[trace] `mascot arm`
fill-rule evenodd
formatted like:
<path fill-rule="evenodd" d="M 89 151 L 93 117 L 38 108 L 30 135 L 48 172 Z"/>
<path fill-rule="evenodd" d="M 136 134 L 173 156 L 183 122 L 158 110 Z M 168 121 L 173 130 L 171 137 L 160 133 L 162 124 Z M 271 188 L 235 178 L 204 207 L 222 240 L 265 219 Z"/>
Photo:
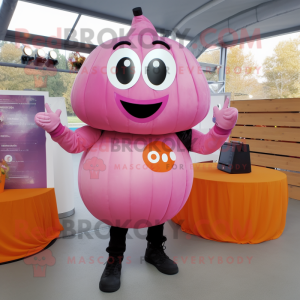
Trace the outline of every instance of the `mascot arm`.
<path fill-rule="evenodd" d="M 206 134 L 202 134 L 202 133 L 196 130 L 192 130 L 192 134 L 191 151 L 201 154 L 210 154 L 216 151 L 222 146 L 229 136 L 237 121 L 238 117 L 238 110 L 233 107 L 229 107 L 229 98 L 227 97 L 224 103 L 224 105 L 220 110 L 217 106 L 213 108 L 213 121 L 215 124 L 213 128 Z"/>
<path fill-rule="evenodd" d="M 84 126 L 78 129 L 74 132 L 68 128 L 63 126 L 60 124 L 57 129 L 50 133 L 52 139 L 56 142 L 65 150 L 70 153 L 79 153 L 93 146 L 98 139 L 100 138 L 102 131 L 98 129 L 93 128 L 89 126 Z"/>
<path fill-rule="evenodd" d="M 215 125 L 206 135 L 202 133 L 197 130 L 193 129 L 192 132 L 191 151 L 197 153 L 207 155 L 205 154 L 210 154 L 214 152 L 220 148 L 222 146 L 229 136 L 231 132 L 231 128 L 230 130 L 225 130 L 220 128 Z"/>
<path fill-rule="evenodd" d="M 81 127 L 74 132 L 68 128 L 62 125 L 60 120 L 61 110 L 59 109 L 53 112 L 50 107 L 47 103 L 45 104 L 46 112 L 40 112 L 36 114 L 34 119 L 36 124 L 50 134 L 53 140 L 59 144 L 63 149 L 70 153 L 79 153 L 93 146 L 96 141 L 100 138 L 102 131 L 88 126 Z"/>

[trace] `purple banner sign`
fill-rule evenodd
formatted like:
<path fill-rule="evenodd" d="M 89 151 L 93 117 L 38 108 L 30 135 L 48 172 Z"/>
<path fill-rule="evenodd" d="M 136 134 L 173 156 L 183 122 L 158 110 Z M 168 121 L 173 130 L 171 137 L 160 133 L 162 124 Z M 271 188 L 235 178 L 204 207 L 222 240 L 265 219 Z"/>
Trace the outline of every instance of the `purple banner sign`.
<path fill-rule="evenodd" d="M 37 126 L 34 121 L 35 114 L 39 112 L 44 112 L 45 100 L 43 96 L 0 95 L 0 114 L 2 113 L 0 124 L 0 160 L 3 159 L 10 165 L 9 179 L 5 181 L 5 189 L 47 188 L 46 160 L 46 142 L 45 131 Z"/>

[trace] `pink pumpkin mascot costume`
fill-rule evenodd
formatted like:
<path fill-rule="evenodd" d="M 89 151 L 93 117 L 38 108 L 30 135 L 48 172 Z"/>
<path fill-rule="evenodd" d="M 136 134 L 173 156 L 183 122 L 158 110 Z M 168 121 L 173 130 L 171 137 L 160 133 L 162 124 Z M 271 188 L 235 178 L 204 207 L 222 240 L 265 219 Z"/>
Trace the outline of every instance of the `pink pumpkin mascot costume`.
<path fill-rule="evenodd" d="M 121 263 L 126 246 L 125 241 L 128 228 L 139 228 L 148 227 L 147 246 L 145 259 L 164 274 L 176 274 L 179 268 L 164 252 L 166 238 L 163 234 L 163 224 L 177 214 L 186 202 L 192 186 L 193 172 L 189 151 L 205 154 L 209 154 L 219 149 L 228 137 L 237 120 L 237 109 L 228 107 L 228 102 L 221 110 L 214 108 L 215 126 L 205 135 L 191 128 L 203 120 L 207 114 L 210 106 L 210 94 L 207 82 L 196 59 L 188 49 L 171 39 L 159 37 L 152 23 L 142 15 L 141 8 L 135 8 L 131 29 L 126 37 L 117 38 L 106 42 L 96 48 L 89 56 L 77 76 L 72 91 L 71 100 L 74 111 L 79 118 L 88 125 L 73 131 L 61 125 L 58 111 L 53 113 L 47 105 L 47 113 L 38 113 L 35 118 L 37 125 L 45 129 L 62 148 L 71 153 L 78 153 L 84 151 L 79 168 L 79 187 L 81 196 L 88 210 L 98 219 L 111 226 L 110 232 L 111 238 L 107 249 L 109 259 L 100 281 L 100 290 L 107 292 L 116 291 L 120 286 Z"/>

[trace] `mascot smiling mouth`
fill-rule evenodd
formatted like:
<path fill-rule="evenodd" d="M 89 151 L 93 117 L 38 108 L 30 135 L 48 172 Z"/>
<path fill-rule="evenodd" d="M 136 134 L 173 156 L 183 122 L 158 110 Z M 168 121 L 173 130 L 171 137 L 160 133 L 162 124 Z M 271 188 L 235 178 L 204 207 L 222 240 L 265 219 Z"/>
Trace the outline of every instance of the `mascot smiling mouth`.
<path fill-rule="evenodd" d="M 153 120 L 161 114 L 165 107 L 168 101 L 168 95 L 163 97 L 152 100 L 137 100 L 125 97 L 115 93 L 115 97 L 116 103 L 119 108 L 124 115 L 129 119 L 135 122 L 141 123 L 145 123 Z"/>

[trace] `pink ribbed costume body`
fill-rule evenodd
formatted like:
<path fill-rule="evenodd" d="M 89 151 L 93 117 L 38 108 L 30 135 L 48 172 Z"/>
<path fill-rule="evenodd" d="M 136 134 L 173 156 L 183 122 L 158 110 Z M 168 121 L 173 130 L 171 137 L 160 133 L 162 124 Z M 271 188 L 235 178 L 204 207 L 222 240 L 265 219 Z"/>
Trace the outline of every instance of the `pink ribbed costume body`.
<path fill-rule="evenodd" d="M 88 210 L 98 219 L 108 224 L 120 227 L 135 228 L 147 227 L 163 223 L 170 219 L 177 214 L 188 198 L 193 183 L 193 169 L 191 159 L 185 147 L 174 133 L 163 135 L 138 135 L 99 130 L 86 126 L 75 131 L 65 128 L 63 134 L 52 139 L 58 143 L 67 151 L 71 153 L 78 153 L 84 151 L 80 164 L 78 174 L 78 181 L 80 194 Z M 148 168 L 143 160 L 143 150 L 147 144 L 155 140 L 164 142 L 171 147 L 176 156 L 175 164 L 170 172 L 154 172 Z M 192 151 L 204 154 L 212 153 L 222 145 L 228 136 L 217 134 L 214 129 L 205 135 L 193 129 L 193 135 Z M 85 162 L 97 158 L 106 167 L 95 171 L 84 167 Z"/>

